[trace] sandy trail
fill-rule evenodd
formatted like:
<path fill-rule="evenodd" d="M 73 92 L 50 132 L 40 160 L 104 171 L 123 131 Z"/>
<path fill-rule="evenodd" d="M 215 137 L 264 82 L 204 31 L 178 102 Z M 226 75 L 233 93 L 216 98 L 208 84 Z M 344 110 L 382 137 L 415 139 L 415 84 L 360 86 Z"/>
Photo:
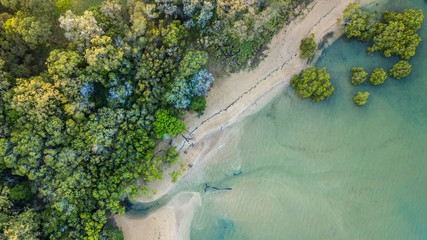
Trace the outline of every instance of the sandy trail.
<path fill-rule="evenodd" d="M 288 86 L 290 78 L 308 65 L 306 61 L 299 58 L 300 52 L 299 48 L 300 40 L 314 32 L 316 42 L 320 43 L 325 35 L 333 33 L 332 39 L 336 39 L 340 34 L 337 24 L 337 19 L 341 16 L 344 9 L 353 0 L 315 0 L 307 9 L 305 13 L 294 20 L 277 34 L 269 45 L 269 50 L 265 59 L 257 68 L 249 72 L 240 72 L 225 78 L 216 80 L 207 97 L 207 106 L 203 116 L 199 118 L 196 113 L 186 113 L 184 121 L 187 127 L 186 139 L 180 137 L 173 140 L 173 144 L 180 150 L 180 158 L 178 164 L 165 172 L 162 180 L 148 183 L 148 188 L 157 190 L 155 196 L 152 192 L 138 198 L 139 201 L 146 202 L 153 201 L 161 197 L 173 187 L 168 173 L 177 169 L 180 163 L 190 166 L 215 151 L 215 147 L 227 140 L 222 138 L 218 142 L 218 136 L 211 136 L 216 132 L 220 131 L 228 126 L 257 111 Z M 195 206 L 199 204 L 194 198 L 185 197 L 179 198 L 179 193 L 177 201 L 173 200 L 166 206 L 156 211 L 145 218 L 131 218 L 127 216 L 116 217 L 117 224 L 123 231 L 126 240 L 150 240 L 189 239 L 189 228 Z M 189 214 L 184 214 L 179 209 L 179 205 L 185 206 Z M 361 0 L 359 4 L 364 5 L 374 2 L 373 0 Z M 191 166 L 186 173 L 191 172 Z"/>

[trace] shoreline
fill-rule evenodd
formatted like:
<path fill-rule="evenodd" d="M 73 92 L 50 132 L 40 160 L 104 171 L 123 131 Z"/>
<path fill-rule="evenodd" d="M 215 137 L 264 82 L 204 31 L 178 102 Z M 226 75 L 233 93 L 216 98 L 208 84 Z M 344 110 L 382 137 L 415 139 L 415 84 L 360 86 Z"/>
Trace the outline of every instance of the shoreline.
<path fill-rule="evenodd" d="M 341 36 L 336 19 L 340 17 L 346 6 L 351 2 L 358 2 L 362 7 L 375 2 L 374 0 L 314 0 L 302 14 L 283 27 L 273 38 L 269 46 L 266 58 L 260 63 L 258 67 L 249 72 L 241 72 L 216 80 L 207 97 L 207 105 L 203 116 L 199 118 L 196 113 L 185 113 L 184 120 L 187 127 L 185 137 L 181 136 L 174 138 L 173 142 L 180 154 L 178 164 L 164 171 L 162 180 L 148 183 L 148 187 L 155 190 L 137 198 L 137 202 L 151 202 L 160 198 L 172 190 L 175 185 L 168 174 L 179 169 L 179 165 L 184 164 L 187 169 L 179 179 L 179 181 L 192 171 L 192 165 L 209 157 L 217 151 L 218 146 L 227 142 L 227 134 L 218 134 L 224 129 L 258 111 L 287 87 L 292 76 L 311 64 L 299 57 L 300 52 L 299 47 L 300 40 L 314 32 L 316 43 L 321 42 L 325 36 L 332 33 L 333 37 L 327 41 L 322 49 L 317 51 L 313 62 L 314 64 L 324 48 Z M 196 206 L 200 204 L 200 197 L 196 201 L 194 195 L 190 198 L 187 193 L 180 193 L 167 205 L 155 211 L 145 218 L 134 218 L 124 215 L 115 217 L 117 224 L 123 231 L 125 239 L 189 239 L 189 228 Z M 182 208 L 186 209 L 187 214 L 183 214 Z"/>

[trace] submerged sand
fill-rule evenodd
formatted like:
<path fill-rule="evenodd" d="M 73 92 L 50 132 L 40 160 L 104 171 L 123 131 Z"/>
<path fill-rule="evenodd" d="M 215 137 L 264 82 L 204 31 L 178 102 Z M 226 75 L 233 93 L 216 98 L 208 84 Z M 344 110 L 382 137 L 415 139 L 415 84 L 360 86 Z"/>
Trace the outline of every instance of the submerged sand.
<path fill-rule="evenodd" d="M 156 194 L 151 193 L 139 197 L 137 201 L 146 202 L 153 201 L 161 197 L 173 187 L 168 173 L 177 169 L 182 162 L 188 168 L 187 172 L 191 171 L 191 166 L 201 159 L 213 153 L 219 144 L 223 143 L 226 139 L 219 139 L 218 134 L 212 134 L 224 129 L 248 115 L 254 113 L 288 86 L 290 78 L 308 65 L 307 61 L 300 59 L 299 45 L 302 38 L 314 32 L 316 42 L 320 43 L 325 36 L 332 33 L 331 40 L 336 39 L 340 34 L 337 24 L 337 18 L 341 17 L 343 9 L 353 0 L 315 0 L 307 9 L 305 13 L 286 26 L 275 36 L 270 44 L 266 59 L 255 69 L 249 72 L 239 72 L 228 77 L 216 80 L 207 97 L 207 106 L 203 116 L 199 117 L 193 113 L 186 113 L 184 121 L 188 131 L 184 134 L 185 138 L 181 137 L 174 139 L 173 143 L 180 151 L 179 165 L 165 171 L 163 180 L 148 183 L 148 188 L 156 190 Z M 124 215 L 115 217 L 118 226 L 122 229 L 126 240 L 177 239 L 189 240 L 189 229 L 196 205 L 200 205 L 200 197 L 186 193 L 177 195 L 169 204 L 144 218 L 133 218 Z M 360 3 L 365 5 L 375 1 L 369 0 L 361 0 Z"/>

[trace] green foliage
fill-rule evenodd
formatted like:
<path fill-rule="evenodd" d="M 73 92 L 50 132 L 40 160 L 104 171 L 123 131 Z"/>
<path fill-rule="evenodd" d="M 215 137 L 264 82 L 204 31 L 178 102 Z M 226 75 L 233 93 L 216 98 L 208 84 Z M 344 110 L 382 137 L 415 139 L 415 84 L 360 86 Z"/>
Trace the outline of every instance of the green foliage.
<path fill-rule="evenodd" d="M 353 67 L 351 71 L 352 71 L 352 77 L 351 81 L 353 85 L 358 85 L 362 83 L 366 80 L 367 74 L 363 69 L 362 67 Z"/>
<path fill-rule="evenodd" d="M 371 74 L 368 81 L 373 85 L 378 85 L 383 84 L 387 76 L 386 72 L 382 69 L 375 69 Z"/>
<path fill-rule="evenodd" d="M 406 61 L 403 61 L 403 60 L 393 65 L 394 66 L 390 69 L 389 70 L 389 75 L 397 79 L 400 79 L 405 77 L 409 75 L 412 69 L 410 64 Z"/>
<path fill-rule="evenodd" d="M 101 240 L 102 239 L 115 240 L 124 240 L 123 232 L 122 232 L 110 225 L 107 225 L 103 230 L 100 235 Z"/>
<path fill-rule="evenodd" d="M 205 110 L 206 106 L 206 100 L 204 96 L 196 96 L 191 99 L 191 102 L 189 106 L 189 110 L 194 111 L 198 113 L 202 113 Z"/>
<path fill-rule="evenodd" d="M 184 164 L 181 164 L 181 166 L 179 170 L 170 172 L 169 174 L 171 177 L 171 181 L 172 183 L 176 183 L 178 180 L 178 179 L 186 169 L 185 170 Z"/>
<path fill-rule="evenodd" d="M 267 49 L 267 45 L 275 34 L 280 30 L 299 4 L 304 5 L 312 1 L 268 1 L 256 0 L 247 5 L 244 1 L 214 1 L 213 6 L 208 4 L 194 1 L 184 1 L 184 13 L 190 17 L 184 25 L 195 28 L 202 37 L 201 42 L 209 54 L 214 60 L 222 65 L 227 72 L 236 72 L 242 69 L 256 67 L 265 56 L 263 52 Z M 212 19 L 210 12 L 212 11 Z"/>
<path fill-rule="evenodd" d="M 373 19 L 375 15 L 371 15 L 366 11 L 360 9 L 357 3 L 350 3 L 344 11 L 343 13 L 343 17 L 337 22 L 344 27 L 344 35 L 348 38 L 355 38 L 361 41 L 366 41 L 370 40 L 373 36 L 376 23 Z"/>
<path fill-rule="evenodd" d="M 376 34 L 373 40 L 374 42 L 373 46 L 369 48 L 369 52 L 382 51 L 386 57 L 390 57 L 393 53 L 403 59 L 408 59 L 415 54 L 415 50 L 421 40 L 421 39 L 416 32 L 420 27 L 423 20 L 423 15 L 421 10 L 416 11 L 414 10 L 405 10 L 401 13 L 398 13 L 385 11 L 382 17 L 382 21 L 377 25 Z"/>
<path fill-rule="evenodd" d="M 369 94 L 370 93 L 366 92 L 363 93 L 359 91 L 354 97 L 353 99 L 354 103 L 358 105 L 359 106 L 366 104 Z"/>
<path fill-rule="evenodd" d="M 174 117 L 169 114 L 169 111 L 165 110 L 158 110 L 156 113 L 156 120 L 153 124 L 155 134 L 156 134 L 157 138 L 161 138 L 165 136 L 171 135 L 175 135 L 183 133 L 185 131 L 185 127 L 184 123 L 180 120 Z"/>
<path fill-rule="evenodd" d="M 33 194 L 32 194 L 30 186 L 29 187 L 28 183 L 23 182 L 17 184 L 10 189 L 10 199 L 13 201 L 18 201 L 22 200 L 29 201 L 32 197 Z"/>
<path fill-rule="evenodd" d="M 49 83 L 44 81 L 41 77 L 34 77 L 28 80 L 22 79 L 17 79 L 17 85 L 14 89 L 14 93 L 13 98 L 11 103 L 11 107 L 27 120 L 34 121 L 40 123 L 46 120 L 50 116 L 58 115 L 61 113 L 60 104 L 64 102 L 63 98 L 56 87 Z"/>
<path fill-rule="evenodd" d="M 317 102 L 321 100 L 326 99 L 333 93 L 334 89 L 329 80 L 330 76 L 326 71 L 325 68 L 320 69 L 320 68 L 311 67 L 301 71 L 299 75 L 295 74 L 291 79 L 291 84 L 294 89 L 304 98 L 311 97 L 312 102 Z"/>
<path fill-rule="evenodd" d="M 309 35 L 311 36 L 305 38 L 301 40 L 300 49 L 302 52 L 300 56 L 300 57 L 304 59 L 306 58 L 310 58 L 314 56 L 314 53 L 317 48 L 317 44 L 314 40 L 314 34 Z"/>
<path fill-rule="evenodd" d="M 372 53 L 378 51 L 382 51 L 386 57 L 390 57 L 392 55 L 396 55 L 403 59 L 408 59 L 414 55 L 416 48 L 421 40 L 416 32 L 421 26 L 423 19 L 423 15 L 421 10 L 405 10 L 400 13 L 385 11 L 382 16 L 381 20 L 378 22 L 374 20 L 374 15 L 370 15 L 367 11 L 361 10 L 356 3 L 350 3 L 344 11 L 342 19 L 339 19 L 339 23 L 344 27 L 344 33 L 347 38 L 356 38 L 357 40 L 364 41 L 373 40 L 372 46 L 368 48 L 369 52 Z"/>
<path fill-rule="evenodd" d="M 4 230 L 4 235 L 9 239 L 13 239 L 32 240 L 36 239 L 40 235 L 39 228 L 40 223 L 39 217 L 37 213 L 31 209 L 27 209 L 23 213 L 12 215 L 7 225 Z"/>

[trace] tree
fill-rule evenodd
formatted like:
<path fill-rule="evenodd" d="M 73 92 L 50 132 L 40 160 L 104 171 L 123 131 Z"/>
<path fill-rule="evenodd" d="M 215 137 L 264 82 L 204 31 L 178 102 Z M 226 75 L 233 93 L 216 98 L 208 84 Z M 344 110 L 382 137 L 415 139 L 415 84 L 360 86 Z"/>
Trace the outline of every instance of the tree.
<path fill-rule="evenodd" d="M 363 69 L 362 67 L 353 67 L 351 71 L 352 71 L 352 77 L 351 81 L 353 85 L 358 85 L 362 83 L 366 80 L 367 74 Z"/>
<path fill-rule="evenodd" d="M 358 105 L 359 106 L 366 104 L 369 94 L 370 93 L 366 92 L 363 93 L 359 91 L 354 97 L 353 99 L 354 103 Z"/>
<path fill-rule="evenodd" d="M 124 59 L 123 60 L 124 53 L 122 48 L 118 47 L 114 44 L 112 39 L 108 36 L 104 36 L 100 37 L 96 35 L 90 42 L 92 46 L 90 49 L 86 49 L 85 53 L 85 57 L 89 66 L 87 71 L 97 73 L 102 76 L 106 76 L 109 72 L 117 70 L 122 66 Z M 108 83 L 101 82 L 105 85 Z"/>
<path fill-rule="evenodd" d="M 376 23 L 373 19 L 375 15 L 371 15 L 366 11 L 360 9 L 357 3 L 350 3 L 346 8 L 343 13 L 343 17 L 338 21 L 340 25 L 344 27 L 344 35 L 348 38 L 355 38 L 360 41 L 367 41 L 373 37 L 375 27 Z"/>
<path fill-rule="evenodd" d="M 411 73 L 411 66 L 407 61 L 403 61 L 403 60 L 393 65 L 393 66 L 389 71 L 389 75 L 397 79 L 399 79 L 403 78 L 407 76 Z"/>
<path fill-rule="evenodd" d="M 10 199 L 13 201 L 18 201 L 22 200 L 29 201 L 32 197 L 33 194 L 32 194 L 30 186 L 29 187 L 28 182 L 22 182 L 17 184 L 10 189 Z"/>
<path fill-rule="evenodd" d="M 14 89 L 14 95 L 10 106 L 22 116 L 28 120 L 40 123 L 46 120 L 50 116 L 61 114 L 61 103 L 64 103 L 64 99 L 56 87 L 49 83 L 44 81 L 42 77 L 34 77 L 27 80 L 25 79 L 17 79 L 17 85 Z"/>
<path fill-rule="evenodd" d="M 31 209 L 27 209 L 22 213 L 13 215 L 4 230 L 4 235 L 8 237 L 8 239 L 15 240 L 32 240 L 36 239 L 40 235 L 39 228 L 40 223 L 39 216 L 35 211 Z"/>
<path fill-rule="evenodd" d="M 194 96 L 191 100 L 191 102 L 189 106 L 189 110 L 194 111 L 198 113 L 202 113 L 205 110 L 206 106 L 206 100 L 204 96 Z"/>
<path fill-rule="evenodd" d="M 52 29 L 51 31 L 52 26 L 46 21 L 42 21 L 34 17 L 25 17 L 22 13 L 18 12 L 18 14 L 14 17 L 9 19 L 5 22 L 3 26 L 5 29 L 7 34 L 13 34 L 15 33 L 19 35 L 22 40 L 26 42 L 30 47 L 30 48 L 35 49 L 38 45 L 43 44 L 49 41 L 52 34 Z"/>
<path fill-rule="evenodd" d="M 207 69 L 202 69 L 196 73 L 190 80 L 190 87 L 192 90 L 192 95 L 199 96 L 205 96 L 209 90 L 214 80 L 214 79 L 211 73 L 209 73 Z"/>
<path fill-rule="evenodd" d="M 373 40 L 373 45 L 368 50 L 371 52 L 382 51 L 387 58 L 394 54 L 406 60 L 413 56 L 418 45 L 421 39 L 416 32 L 420 27 L 423 20 L 423 15 L 421 10 L 416 11 L 411 9 L 412 10 L 405 10 L 401 13 L 398 13 L 385 11 L 382 18 L 382 22 L 379 23 L 375 31 L 375 36 Z"/>
<path fill-rule="evenodd" d="M 387 77 L 387 76 L 386 72 L 382 69 L 375 69 L 371 74 L 371 76 L 369 78 L 369 82 L 373 85 L 379 85 L 383 83 Z"/>
<path fill-rule="evenodd" d="M 156 120 L 153 124 L 155 134 L 156 134 L 157 138 L 161 138 L 168 135 L 175 135 L 183 133 L 185 130 L 185 126 L 182 120 L 180 120 L 174 117 L 169 114 L 169 111 L 165 110 L 158 110 L 156 113 Z"/>
<path fill-rule="evenodd" d="M 69 9 L 65 15 L 60 17 L 58 20 L 60 23 L 60 27 L 64 29 L 65 33 L 65 37 L 69 40 L 71 40 L 75 43 L 81 48 L 89 46 L 91 40 L 97 36 L 101 36 L 103 33 L 102 29 L 97 25 L 97 22 L 93 16 L 93 13 L 89 11 L 84 12 L 83 16 L 77 16 L 73 14 Z"/>
<path fill-rule="evenodd" d="M 57 75 L 62 78 L 69 77 L 77 77 L 81 71 L 81 67 L 84 62 L 84 58 L 79 54 L 75 52 L 71 51 L 65 51 L 56 49 L 51 51 L 48 58 L 46 62 L 48 69 L 49 74 L 53 75 Z"/>
<path fill-rule="evenodd" d="M 304 98 L 311 97 L 312 102 L 317 102 L 321 100 L 326 99 L 333 93 L 334 89 L 329 80 L 330 76 L 326 71 L 325 68 L 320 69 L 320 68 L 311 67 L 301 71 L 299 75 L 295 74 L 291 79 L 291 84 L 294 89 Z"/>
<path fill-rule="evenodd" d="M 317 44 L 314 40 L 314 35 L 313 32 L 310 36 L 305 38 L 301 40 L 300 49 L 302 52 L 300 56 L 300 57 L 304 59 L 306 58 L 310 58 L 314 56 L 314 53 L 317 48 Z"/>

